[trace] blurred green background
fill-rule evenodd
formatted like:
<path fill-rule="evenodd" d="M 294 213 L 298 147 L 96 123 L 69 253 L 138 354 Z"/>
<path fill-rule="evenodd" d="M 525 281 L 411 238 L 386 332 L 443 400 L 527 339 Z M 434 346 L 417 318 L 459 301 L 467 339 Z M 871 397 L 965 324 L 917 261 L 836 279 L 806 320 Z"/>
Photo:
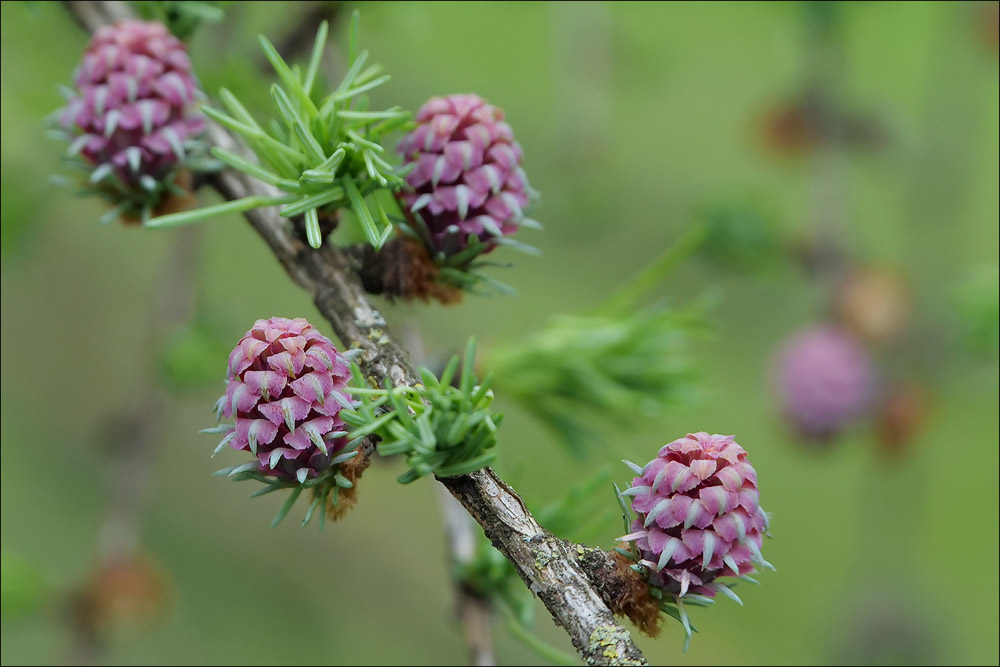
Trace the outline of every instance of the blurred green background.
<path fill-rule="evenodd" d="M 792 265 L 761 274 L 692 258 L 666 282 L 661 293 L 685 304 L 711 292 L 713 333 L 694 348 L 703 394 L 696 403 L 646 423 L 584 461 L 570 458 L 546 431 L 504 399 L 501 474 L 534 504 L 548 503 L 569 484 L 608 464 L 621 483 L 630 477 L 618 458 L 646 461 L 667 441 L 697 430 L 737 434 L 759 473 L 763 504 L 774 516 L 765 555 L 779 571 L 761 575 L 762 587 L 740 588 L 744 608 L 726 601 L 692 613 L 700 632 L 685 655 L 678 625 L 638 641 L 653 664 L 998 663 L 998 380 L 995 339 L 970 346 L 960 296 L 970 273 L 998 261 L 998 90 L 995 4 L 882 3 L 842 7 L 837 74 L 843 102 L 876 118 L 885 136 L 876 149 L 847 152 L 838 189 L 839 240 L 856 259 L 896 271 L 914 296 L 907 342 L 874 351 L 896 375 L 920 384 L 927 398 L 923 425 L 899 458 L 880 456 L 870 430 L 858 428 L 824 451 L 803 447 L 779 420 L 767 377 L 775 349 L 790 332 L 822 317 L 822 289 Z M 817 172 L 809 156 L 790 156 L 761 132 L 761 120 L 801 88 L 813 43 L 801 3 L 465 3 L 363 2 L 361 41 L 394 77 L 376 103 L 415 109 L 430 95 L 474 91 L 503 108 L 525 150 L 525 169 L 542 199 L 532 213 L 546 228 L 518 236 L 543 250 L 543 258 L 498 253 L 518 266 L 493 274 L 518 289 L 519 297 L 467 297 L 459 307 L 386 305 L 392 329 L 420 332 L 429 358 L 441 358 L 476 333 L 483 348 L 517 341 L 541 327 L 551 314 L 590 307 L 655 256 L 693 222 L 700 207 L 752 199 L 771 211 L 786 239 L 805 238 L 824 210 L 816 210 Z M 399 462 L 373 466 L 360 483 L 360 504 L 338 524 L 300 529 L 294 519 L 268 530 L 280 494 L 247 501 L 250 488 L 210 477 L 215 468 L 240 462 L 231 451 L 209 460 L 215 440 L 196 431 L 212 423 L 211 406 L 223 387 L 226 351 L 258 316 L 305 316 L 329 333 L 321 317 L 246 224 L 234 216 L 204 226 L 196 275 L 199 321 L 211 323 L 180 361 L 183 391 L 174 383 L 143 511 L 142 548 L 166 574 L 169 605 L 152 628 L 115 630 L 102 659 L 112 664 L 463 664 L 466 655 L 452 611 L 444 540 L 432 481 L 398 486 Z M 63 147 L 45 137 L 42 118 L 61 104 L 55 86 L 68 81 L 87 39 L 57 4 L 2 3 L 2 433 L 3 663 L 64 663 L 72 648 L 64 595 L 85 579 L 94 562 L 110 473 L 108 424 L 149 380 L 148 321 L 174 233 L 96 225 L 101 205 L 48 185 Z M 231 3 L 225 22 L 200 28 L 191 55 L 207 93 L 225 85 L 265 109 L 267 91 L 255 34 L 281 39 L 306 9 L 302 3 Z M 500 663 L 523 664 L 540 660 L 496 626 Z M 341 72 L 347 13 L 340 11 L 332 32 L 330 81 Z M 539 604 L 536 632 L 556 647 L 571 648 Z M 612 513 L 596 542 L 608 548 L 621 529 Z M 996 272 L 987 270 L 987 302 L 995 319 Z"/>

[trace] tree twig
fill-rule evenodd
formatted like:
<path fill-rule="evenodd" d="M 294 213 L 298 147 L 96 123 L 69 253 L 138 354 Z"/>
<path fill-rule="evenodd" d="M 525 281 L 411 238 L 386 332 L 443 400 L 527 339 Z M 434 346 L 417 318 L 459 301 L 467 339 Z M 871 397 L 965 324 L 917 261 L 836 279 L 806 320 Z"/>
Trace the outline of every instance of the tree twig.
<path fill-rule="evenodd" d="M 580 563 L 582 547 L 556 538 L 538 524 L 518 495 L 490 467 L 470 474 L 439 480 L 483 528 L 488 538 L 514 565 L 527 586 L 541 599 L 556 623 L 564 629 L 585 662 L 596 665 L 621 665 L 648 664 L 627 630 L 617 622 Z M 371 304 L 349 258 L 340 248 L 328 243 L 316 251 L 296 236 L 291 222 L 279 216 L 274 206 L 252 210 L 243 214 L 273 252 L 293 281 L 312 295 L 315 305 L 344 344 L 363 350 L 358 361 L 364 373 L 380 386 L 386 377 L 395 385 L 411 385 L 420 381 L 404 348 L 392 336 L 381 313 Z M 276 193 L 271 187 L 230 169 L 215 174 L 211 184 L 227 199 Z M 66 3 L 68 8 L 84 27 L 92 31 L 125 8 L 122 3 L 96 0 Z M 246 153 L 225 130 L 213 124 L 209 127 L 209 142 L 233 150 Z"/>

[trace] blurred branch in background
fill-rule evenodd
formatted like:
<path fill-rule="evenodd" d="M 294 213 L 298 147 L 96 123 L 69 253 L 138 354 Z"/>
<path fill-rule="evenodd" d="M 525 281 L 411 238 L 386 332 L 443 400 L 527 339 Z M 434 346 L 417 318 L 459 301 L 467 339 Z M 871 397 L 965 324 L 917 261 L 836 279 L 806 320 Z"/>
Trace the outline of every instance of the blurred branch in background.
<path fill-rule="evenodd" d="M 491 601 L 470 588 L 458 574 L 475 558 L 479 533 L 473 520 L 458 501 L 439 484 L 436 488 L 448 552 L 450 577 L 455 597 L 454 611 L 461 628 L 468 653 L 470 666 L 491 666 L 497 664 L 494 646 L 493 631 L 494 611 Z M 440 378 L 443 364 L 428 363 L 425 344 L 416 322 L 409 318 L 403 324 L 400 337 L 414 360 L 424 366 L 431 366 L 435 375 Z"/>
<path fill-rule="evenodd" d="M 218 23 L 224 21 L 225 13 L 221 6 L 224 2 L 213 0 L 204 1 L 196 0 L 133 0 L 132 6 L 141 17 L 147 20 L 157 21 L 167 26 L 171 33 L 183 40 L 188 39 L 202 23 Z"/>
<path fill-rule="evenodd" d="M 879 643 L 887 652 L 903 652 L 908 633 L 924 638 L 918 655 L 933 655 L 936 641 L 920 627 L 924 619 L 909 613 L 907 596 L 899 594 L 915 576 L 916 564 L 912 559 L 921 516 L 926 514 L 922 496 L 912 491 L 930 485 L 920 467 L 904 465 L 926 425 L 933 381 L 924 358 L 945 359 L 942 349 L 931 355 L 915 349 L 916 340 L 932 341 L 938 336 L 919 336 L 914 324 L 912 284 L 901 271 L 872 263 L 854 240 L 858 236 L 851 187 L 851 161 L 862 155 L 858 149 L 887 148 L 884 123 L 854 113 L 846 103 L 847 46 L 843 27 L 850 13 L 867 11 L 865 6 L 846 3 L 803 2 L 802 11 L 804 70 L 802 74 L 803 105 L 798 145 L 812 163 L 809 230 L 798 259 L 821 291 L 821 317 L 837 328 L 829 330 L 857 349 L 861 366 L 851 370 L 852 363 L 831 364 L 826 371 L 819 358 L 798 360 L 812 376 L 795 378 L 796 368 L 786 363 L 783 371 L 786 384 L 796 384 L 822 400 L 810 402 L 820 413 L 855 400 L 862 408 L 856 416 L 868 433 L 871 446 L 860 499 L 861 514 L 856 518 L 857 542 L 865 545 L 852 568 L 851 584 L 862 590 L 884 590 L 878 612 L 851 610 L 851 635 L 838 641 L 837 654 L 843 660 L 845 645 L 863 645 L 851 659 L 869 664 Z M 907 160 L 900 213 L 908 225 L 922 221 L 931 226 L 956 208 L 956 192 L 969 182 L 967 151 L 955 150 L 958 140 L 946 148 L 926 145 L 930 137 L 971 135 L 981 124 L 948 122 L 952 106 L 964 97 L 955 89 L 967 86 L 969 78 L 935 67 L 930 71 L 918 157 Z M 948 4 L 933 32 L 935 63 L 954 62 L 954 58 L 940 58 L 940 51 L 962 43 L 948 29 L 964 8 Z M 855 382 L 855 369 L 871 373 L 870 383 Z M 834 353 L 831 346 L 816 347 L 817 355 Z M 836 433 L 832 433 L 820 449 L 830 449 Z M 878 352 L 878 362 L 867 361 L 867 351 Z M 880 220 L 862 220 L 865 225 L 881 224 Z M 786 408 L 797 399 L 786 396 Z"/>
<path fill-rule="evenodd" d="M 804 67 L 802 87 L 805 108 L 811 116 L 816 137 L 810 157 L 812 170 L 811 188 L 811 206 L 808 213 L 811 230 L 807 251 L 803 257 L 806 267 L 815 273 L 816 279 L 831 291 L 847 270 L 844 243 L 847 236 L 849 210 L 846 140 L 846 120 L 841 80 L 844 70 L 844 56 L 841 43 L 842 15 L 845 10 L 841 3 L 808 1 L 802 3 Z"/>
<path fill-rule="evenodd" d="M 557 128 L 559 149 L 567 165 L 573 165 L 575 169 L 588 164 L 601 164 L 607 157 L 610 130 L 615 126 L 612 121 L 611 98 L 607 93 L 612 87 L 614 69 L 612 47 L 612 23 L 607 3 L 602 0 L 583 3 L 552 2 L 547 7 L 552 16 L 553 72 L 551 79 L 555 88 L 553 95 L 560 105 L 558 116 L 564 120 Z"/>
<path fill-rule="evenodd" d="M 328 0 L 298 3 L 303 6 L 293 25 L 273 46 L 286 62 L 296 60 L 303 56 L 307 56 L 312 48 L 316 32 L 322 21 L 327 21 L 330 25 L 332 30 L 336 30 L 337 24 L 346 8 L 344 2 L 340 0 Z M 274 70 L 271 64 L 266 58 L 261 58 L 258 63 L 258 69 L 269 74 Z M 332 53 L 333 49 L 326 52 Z"/>
<path fill-rule="evenodd" d="M 774 156 L 794 161 L 802 161 L 809 172 L 809 209 L 806 213 L 805 232 L 794 252 L 803 268 L 826 292 L 830 300 L 837 285 L 849 274 L 853 262 L 848 254 L 857 249 L 849 247 L 852 215 L 849 178 L 850 162 L 853 156 L 881 152 L 889 146 L 889 134 L 883 119 L 860 109 L 845 96 L 844 78 L 849 70 L 843 44 L 846 14 L 856 10 L 848 3 L 805 0 L 791 5 L 800 16 L 801 69 L 799 80 L 791 94 L 764 117 L 762 127 L 763 136 L 767 149 Z"/>
<path fill-rule="evenodd" d="M 70 616 L 75 639 L 67 662 L 77 665 L 99 664 L 105 661 L 102 652 L 104 636 L 116 622 L 145 620 L 127 617 L 134 615 L 153 617 L 160 611 L 165 593 L 162 575 L 141 553 L 140 540 L 142 514 L 149 491 L 149 480 L 172 406 L 171 398 L 160 381 L 155 354 L 144 354 L 144 361 L 137 365 L 138 388 L 131 404 L 124 413 L 113 417 L 103 436 L 112 444 L 111 478 L 106 509 L 99 531 L 95 563 L 89 577 L 72 596 Z M 193 226 L 176 234 L 160 278 L 143 350 L 160 350 L 179 326 L 190 320 L 194 309 L 201 230 Z"/>
<path fill-rule="evenodd" d="M 539 525 L 516 492 L 489 467 L 469 474 L 438 479 L 480 524 L 495 546 L 513 563 L 524 582 L 544 603 L 557 625 L 563 628 L 585 661 L 592 664 L 647 664 L 644 656 L 601 597 L 595 578 L 612 576 L 616 570 L 610 554 L 594 550 L 585 571 L 575 545 L 556 538 Z M 361 349 L 359 363 L 365 376 L 382 385 L 387 379 L 397 386 L 417 384 L 420 380 L 405 349 L 387 332 L 385 318 L 374 308 L 346 253 L 331 243 L 312 250 L 294 232 L 293 223 L 270 207 L 244 211 L 244 216 L 265 241 L 292 279 L 312 296 L 315 304 L 344 345 Z M 228 201 L 249 197 L 275 197 L 277 189 L 229 169 L 216 174 L 211 183 Z M 128 11 L 120 2 L 66 2 L 66 7 L 85 28 L 93 32 L 112 17 Z M 228 132 L 213 124 L 209 129 L 210 143 L 243 156 L 246 152 Z"/>
<path fill-rule="evenodd" d="M 455 582 L 456 604 L 456 613 L 462 625 L 465 642 L 469 652 L 469 664 L 477 666 L 491 666 L 497 664 L 493 646 L 492 625 L 494 616 L 491 603 L 467 587 L 458 578 L 453 578 Z M 441 486 L 437 488 L 453 570 L 459 570 L 467 566 L 476 556 L 477 533 L 473 521 L 458 501 Z"/>

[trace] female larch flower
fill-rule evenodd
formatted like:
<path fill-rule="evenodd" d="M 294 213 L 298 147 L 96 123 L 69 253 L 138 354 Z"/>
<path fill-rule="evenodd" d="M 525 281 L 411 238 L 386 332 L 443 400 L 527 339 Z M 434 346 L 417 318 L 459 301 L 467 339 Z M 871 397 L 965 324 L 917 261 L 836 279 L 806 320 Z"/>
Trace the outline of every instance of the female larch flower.
<path fill-rule="evenodd" d="M 75 74 L 75 89 L 59 115 L 59 125 L 72 136 L 69 155 L 81 158 L 90 170 L 90 185 L 116 204 L 126 203 L 121 212 L 137 215 L 145 208 L 146 215 L 161 204 L 176 176 L 174 171 L 184 160 L 191 147 L 190 141 L 204 131 L 205 120 L 198 110 L 198 101 L 203 98 L 184 44 L 158 22 L 127 20 L 99 29 L 94 35 Z"/>
<path fill-rule="evenodd" d="M 768 516 L 760 506 L 756 472 L 747 459 L 747 453 L 732 437 L 698 432 L 662 446 L 656 458 L 642 467 L 632 465 L 638 475 L 623 495 L 632 496 L 632 508 L 638 517 L 632 524 L 632 532 L 619 540 L 635 542 L 640 564 L 646 567 L 651 585 L 682 598 L 689 592 L 714 598 L 716 591 L 734 597 L 729 588 L 714 581 L 721 576 L 743 576 L 754 571 L 755 566 L 772 567 L 761 556 L 761 540 L 767 530 Z"/>
<path fill-rule="evenodd" d="M 258 461 L 260 473 L 287 481 L 305 482 L 326 470 L 334 457 L 347 446 L 346 429 L 339 413 L 349 402 L 344 389 L 350 376 L 349 364 L 329 340 L 302 318 L 290 319 L 276 317 L 257 321 L 241 339 L 229 357 L 227 390 L 217 407 L 223 417 L 235 419 L 235 427 L 222 442 L 235 449 L 253 452 Z"/>
<path fill-rule="evenodd" d="M 433 255 L 451 256 L 466 249 L 471 235 L 486 245 L 486 250 L 493 249 L 499 239 L 513 234 L 520 225 L 534 223 L 525 218 L 523 211 L 532 195 L 521 165 L 523 154 L 501 110 L 473 94 L 457 94 L 429 99 L 417 113 L 415 129 L 401 140 L 398 150 L 412 170 L 405 179 L 412 190 L 399 193 L 404 209 L 418 217 L 427 228 L 420 230 Z"/>

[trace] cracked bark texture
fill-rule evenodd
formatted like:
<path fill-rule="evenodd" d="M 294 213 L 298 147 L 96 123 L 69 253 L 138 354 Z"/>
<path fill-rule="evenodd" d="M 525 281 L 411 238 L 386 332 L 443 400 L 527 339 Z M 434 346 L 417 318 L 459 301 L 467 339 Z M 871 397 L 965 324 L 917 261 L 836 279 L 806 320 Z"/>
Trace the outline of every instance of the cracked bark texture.
<path fill-rule="evenodd" d="M 538 524 L 519 496 L 490 467 L 467 475 L 439 480 L 481 526 L 495 547 L 511 561 L 530 590 L 540 598 L 556 623 L 564 629 L 583 659 L 591 665 L 641 665 L 648 664 L 626 629 L 615 619 L 582 566 L 583 547 L 556 538 Z M 384 318 L 369 300 L 355 263 L 344 251 L 328 242 L 316 251 L 295 234 L 293 222 L 278 215 L 276 207 L 266 207 L 243 213 L 247 220 L 268 245 L 293 281 L 310 294 L 315 304 L 345 346 L 362 349 L 359 363 L 365 375 L 378 385 L 387 377 L 396 385 L 418 383 L 419 379 L 405 350 L 389 332 Z M 130 8 L 121 2 L 95 0 L 64 3 L 76 20 L 89 31 L 132 15 Z M 214 174 L 208 182 L 228 200 L 254 195 L 273 196 L 277 190 L 232 169 Z M 210 122 L 208 136 L 211 143 L 246 156 L 246 150 L 224 129 Z"/>

